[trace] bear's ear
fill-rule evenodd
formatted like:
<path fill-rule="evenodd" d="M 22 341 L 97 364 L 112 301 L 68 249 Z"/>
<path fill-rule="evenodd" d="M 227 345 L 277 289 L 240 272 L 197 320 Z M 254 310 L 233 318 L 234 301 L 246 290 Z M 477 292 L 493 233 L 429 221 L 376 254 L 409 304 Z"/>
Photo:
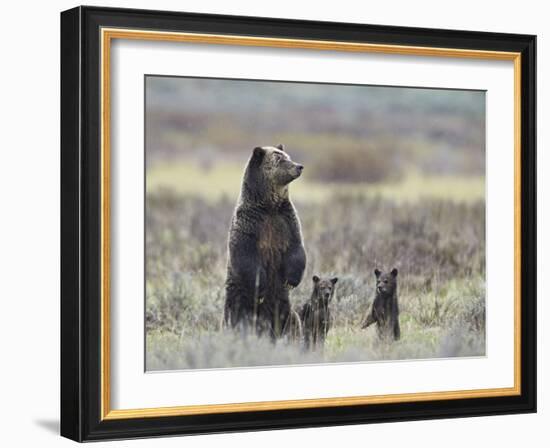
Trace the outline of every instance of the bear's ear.
<path fill-rule="evenodd" d="M 260 162 L 262 161 L 265 154 L 265 149 L 261 147 L 255 147 L 253 151 L 252 160 L 259 163 Z"/>
<path fill-rule="evenodd" d="M 376 268 L 374 271 L 376 277 L 379 277 L 381 273 L 381 271 L 380 270 Z"/>
<path fill-rule="evenodd" d="M 394 278 L 395 277 L 398 275 L 398 270 L 395 268 L 393 268 L 391 272 L 391 274 Z"/>
<path fill-rule="evenodd" d="M 315 274 L 312 278 L 312 279 L 314 283 L 318 283 L 320 280 L 320 278 L 316 275 Z"/>
<path fill-rule="evenodd" d="M 330 280 L 333 285 L 337 283 L 338 279 L 339 278 L 335 277 Z"/>
<path fill-rule="evenodd" d="M 282 151 L 285 151 L 284 145 L 283 144 L 280 144 L 276 145 L 276 147 L 277 148 Z"/>

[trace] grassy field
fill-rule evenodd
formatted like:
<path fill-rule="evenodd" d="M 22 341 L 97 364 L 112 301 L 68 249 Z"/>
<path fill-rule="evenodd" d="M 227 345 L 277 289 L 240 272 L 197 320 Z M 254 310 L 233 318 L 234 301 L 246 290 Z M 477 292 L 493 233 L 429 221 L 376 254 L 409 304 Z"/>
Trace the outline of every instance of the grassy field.
<path fill-rule="evenodd" d="M 154 167 L 148 170 L 146 214 L 146 361 L 148 370 L 235 367 L 323 362 L 341 362 L 485 355 L 485 216 L 484 183 L 481 178 L 407 176 L 403 181 L 367 185 L 333 185 L 316 183 L 305 177 L 291 186 L 291 194 L 301 219 L 308 261 L 303 283 L 291 293 L 292 306 L 299 307 L 311 295 L 313 274 L 339 276 L 336 295 L 331 306 L 335 320 L 323 351 L 304 352 L 298 343 L 282 340 L 274 344 L 251 335 L 242 336 L 222 330 L 227 230 L 239 187 L 242 168 L 229 166 L 201 171 L 197 167 L 174 164 Z M 374 267 L 389 269 L 395 266 L 399 269 L 398 286 L 402 340 L 385 344 L 377 339 L 375 327 L 360 330 L 360 324 L 374 297 Z"/>
<path fill-rule="evenodd" d="M 430 198 L 459 201 L 470 201 L 483 200 L 485 196 L 485 179 L 480 176 L 421 175 L 412 171 L 403 177 L 399 182 L 395 181 L 378 182 L 373 184 L 317 182 L 313 181 L 306 169 L 304 177 L 292 186 L 292 199 L 308 202 L 328 201 L 334 194 L 388 198 L 396 202 L 417 201 L 424 198 Z M 236 198 L 239 193 L 243 169 L 242 164 L 230 163 L 218 164 L 208 168 L 203 168 L 192 163 L 179 163 L 157 164 L 147 171 L 147 192 L 153 192 L 163 189 L 169 189 L 184 195 L 195 195 L 200 192 L 200 195 L 208 200 L 218 200 L 223 197 Z"/>

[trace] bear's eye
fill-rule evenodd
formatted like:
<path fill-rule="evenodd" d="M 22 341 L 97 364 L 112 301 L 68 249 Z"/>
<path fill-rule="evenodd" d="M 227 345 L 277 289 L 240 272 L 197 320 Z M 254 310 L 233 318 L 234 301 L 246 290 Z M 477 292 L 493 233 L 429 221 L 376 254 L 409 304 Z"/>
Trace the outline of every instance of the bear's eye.
<path fill-rule="evenodd" d="M 384 280 L 384 283 L 387 284 L 388 282 L 388 280 Z"/>

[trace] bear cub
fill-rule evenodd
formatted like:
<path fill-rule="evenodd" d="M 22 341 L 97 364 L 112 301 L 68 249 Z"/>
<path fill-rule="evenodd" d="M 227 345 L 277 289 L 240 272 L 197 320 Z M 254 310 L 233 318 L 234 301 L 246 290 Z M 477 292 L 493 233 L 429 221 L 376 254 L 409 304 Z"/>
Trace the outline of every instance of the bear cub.
<path fill-rule="evenodd" d="M 330 279 L 326 278 L 321 278 L 315 275 L 312 277 L 313 283 L 313 291 L 310 299 L 301 309 L 300 316 L 304 337 L 304 344 L 307 349 L 321 347 L 323 346 L 327 335 L 332 323 L 332 317 L 330 311 L 329 305 L 334 295 L 335 288 L 338 278 L 336 277 Z"/>
<path fill-rule="evenodd" d="M 390 272 L 381 272 L 378 268 L 374 271 L 376 278 L 376 295 L 371 309 L 362 326 L 363 330 L 375 322 L 377 325 L 377 331 L 380 338 L 388 340 L 400 340 L 399 312 L 397 294 L 397 278 L 398 272 L 395 268 Z"/>

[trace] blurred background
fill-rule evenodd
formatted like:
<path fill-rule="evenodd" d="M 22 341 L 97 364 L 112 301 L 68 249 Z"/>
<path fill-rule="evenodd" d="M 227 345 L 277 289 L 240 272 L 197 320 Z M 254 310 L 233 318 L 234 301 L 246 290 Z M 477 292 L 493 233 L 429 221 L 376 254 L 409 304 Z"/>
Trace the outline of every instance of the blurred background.
<path fill-rule="evenodd" d="M 293 193 L 308 200 L 333 193 L 334 189 L 355 190 L 368 184 L 368 193 L 389 195 L 394 199 L 413 199 L 424 195 L 462 199 L 482 198 L 484 194 L 485 148 L 485 92 L 345 85 L 154 77 L 148 77 L 146 105 L 147 188 L 150 192 L 162 186 L 184 193 L 198 190 L 212 196 L 238 193 L 243 166 L 253 147 L 284 143 L 291 157 L 306 166 L 303 178 L 293 186 Z"/>
<path fill-rule="evenodd" d="M 259 365 L 483 355 L 485 348 L 485 92 L 476 91 L 164 77 L 146 77 L 146 317 L 148 369 L 231 367 Z M 293 305 L 298 309 L 311 294 L 311 275 L 338 275 L 340 279 L 334 310 L 337 319 L 323 352 L 303 354 L 297 346 L 279 344 L 275 347 L 253 338 L 243 341 L 221 331 L 226 257 L 226 241 L 231 215 L 239 193 L 243 170 L 254 146 L 284 144 L 291 158 L 305 166 L 304 175 L 290 186 L 290 194 L 301 219 L 308 260 L 304 281 L 292 294 Z M 359 330 L 360 323 L 374 297 L 374 267 L 390 269 L 395 266 L 400 270 L 399 283 L 403 339 L 388 347 L 377 340 L 374 329 Z"/>

